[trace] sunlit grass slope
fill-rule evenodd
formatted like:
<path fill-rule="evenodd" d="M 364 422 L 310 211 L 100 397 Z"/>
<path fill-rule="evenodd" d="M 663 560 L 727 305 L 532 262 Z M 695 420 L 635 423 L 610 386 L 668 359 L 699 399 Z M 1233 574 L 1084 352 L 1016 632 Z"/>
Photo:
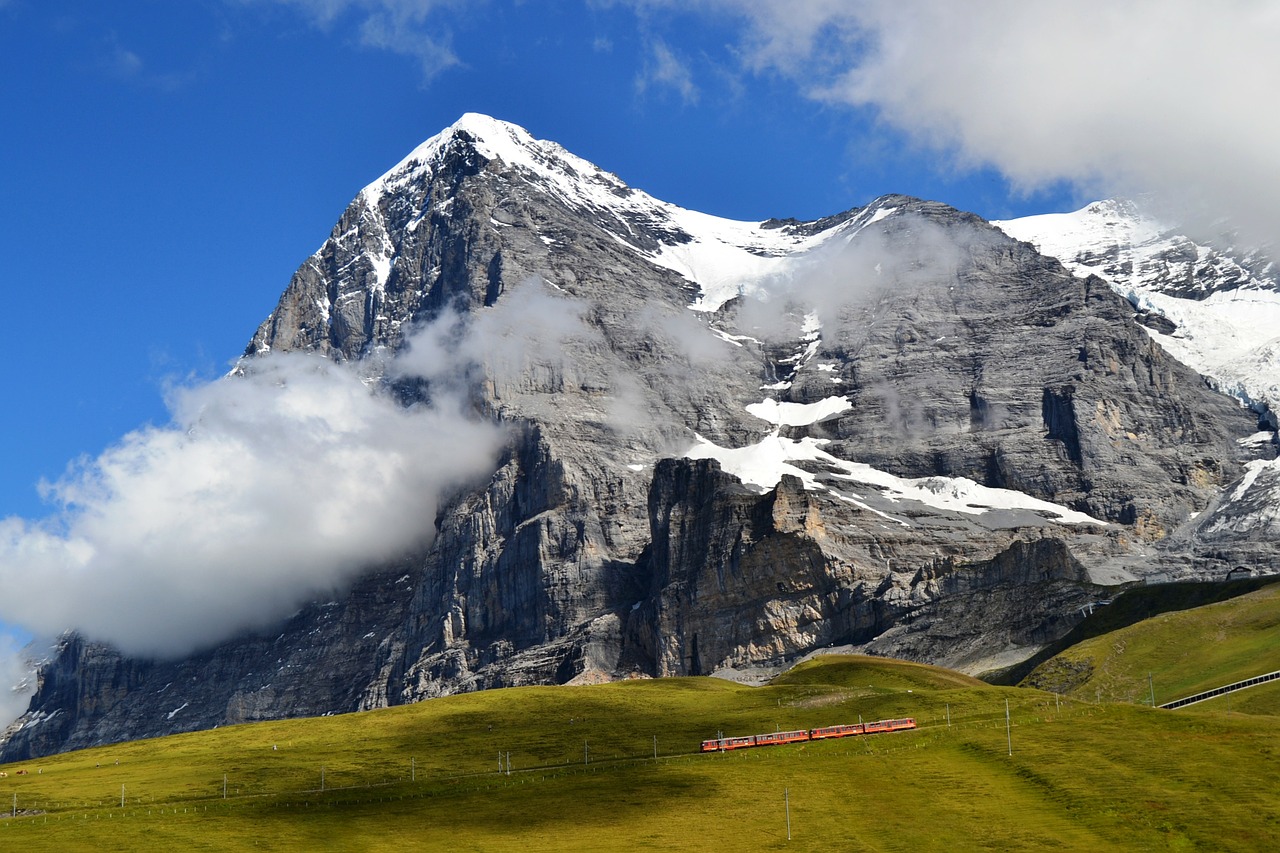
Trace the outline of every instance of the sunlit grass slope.
<path fill-rule="evenodd" d="M 1235 598 L 1275 584 L 1280 583 L 1280 575 L 1225 581 L 1182 582 L 1133 587 L 1122 592 L 1108 605 L 1098 607 L 1063 637 L 1047 646 L 1027 660 L 1013 666 L 983 674 L 982 679 L 992 684 L 1015 685 L 1023 681 L 1036 667 L 1069 648 L 1089 639 L 1121 629 L 1161 614 L 1190 609 Z"/>
<path fill-rule="evenodd" d="M 1094 706 L 1027 689 L 991 687 L 935 667 L 832 656 L 804 664 L 762 689 L 703 678 L 644 681 L 587 687 L 499 690 L 368 713 L 237 727 L 80 752 L 1 768 L 0 807 L 16 796 L 20 817 L 0 820 L 0 850 L 157 850 L 544 851 L 615 850 L 800 851 L 1280 849 L 1280 728 L 1272 718 L 1162 712 L 1129 705 Z M 705 737 L 853 722 L 914 715 L 922 727 L 912 732 L 703 755 L 696 752 Z"/>
<path fill-rule="evenodd" d="M 1162 614 L 1114 632 L 1081 642 L 1040 665 L 1024 683 L 1091 701 L 1149 702 L 1153 685 L 1156 705 L 1239 680 L 1280 669 L 1280 585 L 1272 585 L 1230 600 L 1179 612 Z"/>

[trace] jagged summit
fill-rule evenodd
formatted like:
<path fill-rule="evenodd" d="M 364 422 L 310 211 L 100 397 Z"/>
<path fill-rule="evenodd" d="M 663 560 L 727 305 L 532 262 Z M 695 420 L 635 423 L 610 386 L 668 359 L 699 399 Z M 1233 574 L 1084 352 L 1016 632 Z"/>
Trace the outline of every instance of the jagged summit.
<path fill-rule="evenodd" d="M 738 221 L 687 210 L 629 187 L 616 176 L 572 154 L 557 143 L 535 139 L 522 127 L 470 112 L 453 125 L 430 139 L 358 194 L 320 249 L 302 266 L 290 288 L 300 287 L 322 272 L 330 285 L 292 313 L 268 317 L 245 352 L 251 354 L 320 344 L 323 351 L 339 359 L 357 358 L 373 345 L 397 345 L 404 321 L 441 308 L 444 290 L 422 303 L 411 294 L 427 292 L 416 284 L 423 276 L 439 275 L 447 258 L 421 256 L 423 230 L 470 218 L 473 210 L 463 184 L 483 172 L 492 175 L 491 215 L 475 224 L 488 231 L 514 228 L 542 243 L 541 253 L 561 254 L 569 243 L 561 222 L 524 216 L 531 192 L 552 202 L 574 225 L 629 251 L 638 260 L 678 274 L 691 289 L 688 301 L 697 311 L 715 311 L 736 295 L 765 293 L 767 282 L 788 276 L 796 264 L 837 236 L 851 240 L 857 232 L 918 200 L 891 194 L 863 207 L 812 222 Z M 497 294 L 489 293 L 478 300 L 491 301 Z"/>
<path fill-rule="evenodd" d="M 730 297 L 759 288 L 761 280 L 780 274 L 785 260 L 818 247 L 858 214 L 865 212 L 863 224 L 882 209 L 892 209 L 912 200 L 903 196 L 884 196 L 861 211 L 856 209 L 814 221 L 782 220 L 750 221 L 734 220 L 685 209 L 630 187 L 617 176 L 569 152 L 556 142 L 536 139 L 523 127 L 485 115 L 469 112 L 451 126 L 427 141 L 362 192 L 362 197 L 375 208 L 381 199 L 427 180 L 456 149 L 466 158 L 473 153 L 488 161 L 499 161 L 567 206 L 588 215 L 614 239 L 630 247 L 655 264 L 676 271 L 703 290 L 695 306 L 701 310 L 716 310 Z"/>
<path fill-rule="evenodd" d="M 614 175 L 571 153 L 555 142 L 535 139 L 529 132 L 520 126 L 478 113 L 466 113 L 455 123 L 424 142 L 382 176 L 361 191 L 371 204 L 384 195 L 397 192 L 410 184 L 418 183 L 441 167 L 441 160 L 459 149 L 477 154 L 487 160 L 501 160 L 509 167 L 520 169 L 545 181 L 565 199 L 575 203 L 585 202 L 598 194 L 625 196 L 635 192 Z"/>

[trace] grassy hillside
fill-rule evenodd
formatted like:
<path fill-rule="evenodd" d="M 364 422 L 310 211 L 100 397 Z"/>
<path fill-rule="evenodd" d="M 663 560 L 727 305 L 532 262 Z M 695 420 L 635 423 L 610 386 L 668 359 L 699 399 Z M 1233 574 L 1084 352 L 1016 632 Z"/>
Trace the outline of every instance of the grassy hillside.
<path fill-rule="evenodd" d="M 1013 666 L 981 674 L 982 679 L 993 684 L 1018 685 L 1038 666 L 1066 650 L 1082 642 L 1129 626 L 1161 614 L 1186 610 L 1232 599 L 1280 583 L 1280 575 L 1226 581 L 1183 582 L 1132 587 L 1118 595 L 1110 605 L 1099 607 L 1062 638 L 1049 645 L 1027 660 Z"/>
<path fill-rule="evenodd" d="M 1158 704 L 1260 674 L 1280 670 L 1280 585 L 1271 585 L 1232 600 L 1173 613 L 1166 613 L 1111 633 L 1076 644 L 1036 668 L 1023 683 L 1094 702 L 1111 701 L 1149 703 L 1152 684 Z"/>
<path fill-rule="evenodd" d="M 1275 849 L 1280 843 L 1280 728 L 1272 717 L 1161 712 L 1128 705 L 1094 706 L 1032 690 L 992 687 L 934 667 L 834 656 L 811 662 L 758 689 L 704 678 L 494 691 L 361 714 L 243 726 L 86 751 L 1 768 L 0 808 L 17 800 L 20 817 L 0 820 L 0 847 L 25 851 L 226 850 L 636 850 L 989 850 Z M 704 755 L 695 753 L 703 737 L 914 715 L 923 727 L 913 732 Z M 1012 716 L 1012 756 L 1005 724 L 1006 700 Z"/>

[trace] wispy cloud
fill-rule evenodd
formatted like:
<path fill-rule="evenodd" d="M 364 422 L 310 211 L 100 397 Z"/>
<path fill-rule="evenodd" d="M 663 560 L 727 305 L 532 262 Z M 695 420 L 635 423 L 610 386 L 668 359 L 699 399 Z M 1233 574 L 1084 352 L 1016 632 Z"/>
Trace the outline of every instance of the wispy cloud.
<path fill-rule="evenodd" d="M 312 24 L 326 30 L 352 22 L 360 45 L 387 50 L 411 57 L 419 63 L 425 77 L 429 78 L 461 62 L 451 46 L 453 20 L 447 13 L 457 10 L 473 13 L 477 5 L 483 5 L 485 0 L 330 0 L 228 0 L 237 3 L 288 7 L 307 18 Z"/>
<path fill-rule="evenodd" d="M 461 395 L 480 382 L 490 385 L 500 400 L 513 391 L 537 391 L 541 382 L 554 391 L 564 381 L 576 382 L 579 370 L 573 354 L 575 350 L 603 346 L 599 333 L 582 320 L 590 308 L 585 302 L 554 291 L 537 277 L 530 277 L 503 294 L 497 305 L 465 315 L 448 310 L 433 322 L 413 332 L 390 370 L 394 376 L 424 379 L 436 386 Z"/>
<path fill-rule="evenodd" d="M 0 729 L 25 711 L 35 686 L 35 673 L 27 654 L 22 648 L 20 642 L 10 635 L 0 633 Z M 0 0 L 1 8 L 4 0 Z"/>
<path fill-rule="evenodd" d="M 350 368 L 308 355 L 283 353 L 246 362 L 243 375 L 181 390 L 171 399 L 172 425 L 138 430 L 95 459 L 85 460 L 46 490 L 60 512 L 39 523 L 11 517 L 0 521 L 0 619 L 48 638 L 70 627 L 136 655 L 165 657 L 181 654 L 278 620 L 307 601 L 341 588 L 360 572 L 427 543 L 442 494 L 491 471 L 504 436 L 496 426 L 474 420 L 449 395 L 440 395 L 430 407 L 405 408 L 367 384 Z"/>
<path fill-rule="evenodd" d="M 674 90 L 685 104 L 696 104 L 699 97 L 699 91 L 693 81 L 693 75 L 688 65 L 663 41 L 655 40 L 650 44 L 644 66 L 636 81 L 637 91 L 643 94 L 652 88 L 661 88 Z"/>
<path fill-rule="evenodd" d="M 968 5 L 939 0 L 701 0 L 685 4 L 657 0 L 633 0 L 637 7 L 693 8 L 741 24 L 739 52 L 747 68 L 787 73 L 809 97 L 877 110 L 884 121 L 972 165 L 994 165 L 1022 188 L 1032 190 L 1066 180 L 1093 194 L 1153 193 L 1186 216 L 1231 217 L 1258 240 L 1280 234 L 1280 172 L 1273 167 L 1280 142 L 1280 117 L 1266 107 L 1274 80 L 1280 79 L 1280 6 L 1255 0 L 1235 0 L 1209 5 L 1193 0 L 998 0 Z"/>
<path fill-rule="evenodd" d="M 121 43 L 115 33 L 107 37 L 106 53 L 101 62 L 108 74 L 120 81 L 131 84 L 164 92 L 173 92 L 179 89 L 193 78 L 193 72 L 180 73 L 171 71 L 158 71 L 150 66 L 140 54 Z"/>
<path fill-rule="evenodd" d="M 765 283 L 766 298 L 743 298 L 737 312 L 740 326 L 766 337 L 794 338 L 800 336 L 800 322 L 811 311 L 825 322 L 874 306 L 886 293 L 901 294 L 941 281 L 954 282 L 970 253 L 994 239 L 986 229 L 959 222 L 947 227 L 914 212 L 895 212 L 883 223 L 870 225 L 850 240 L 836 239 L 816 249 Z"/>

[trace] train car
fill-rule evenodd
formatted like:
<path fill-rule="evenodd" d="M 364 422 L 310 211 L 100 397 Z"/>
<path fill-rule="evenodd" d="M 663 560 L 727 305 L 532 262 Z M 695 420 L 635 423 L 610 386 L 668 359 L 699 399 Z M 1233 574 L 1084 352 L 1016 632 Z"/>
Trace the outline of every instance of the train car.
<path fill-rule="evenodd" d="M 917 728 L 916 721 L 912 718 L 903 718 L 879 721 L 865 724 L 865 734 L 899 731 Z"/>
<path fill-rule="evenodd" d="M 766 734 L 754 735 L 755 746 L 777 745 L 810 740 L 808 730 L 797 730 L 795 731 L 777 732 Z"/>
<path fill-rule="evenodd" d="M 865 727 L 861 724 L 855 725 L 839 725 L 812 729 L 810 732 L 810 739 L 817 740 L 832 738 L 839 738 L 863 734 Z"/>
<path fill-rule="evenodd" d="M 756 736 L 746 736 L 744 737 L 737 737 L 714 739 L 703 741 L 701 749 L 702 752 L 725 751 L 756 746 Z"/>
<path fill-rule="evenodd" d="M 913 718 L 901 718 L 851 725 L 841 725 L 817 728 L 810 730 L 798 730 L 760 734 L 751 736 L 713 739 L 701 741 L 701 752 L 713 752 L 760 746 L 777 745 L 858 735 L 900 731 L 914 729 L 918 726 Z"/>

